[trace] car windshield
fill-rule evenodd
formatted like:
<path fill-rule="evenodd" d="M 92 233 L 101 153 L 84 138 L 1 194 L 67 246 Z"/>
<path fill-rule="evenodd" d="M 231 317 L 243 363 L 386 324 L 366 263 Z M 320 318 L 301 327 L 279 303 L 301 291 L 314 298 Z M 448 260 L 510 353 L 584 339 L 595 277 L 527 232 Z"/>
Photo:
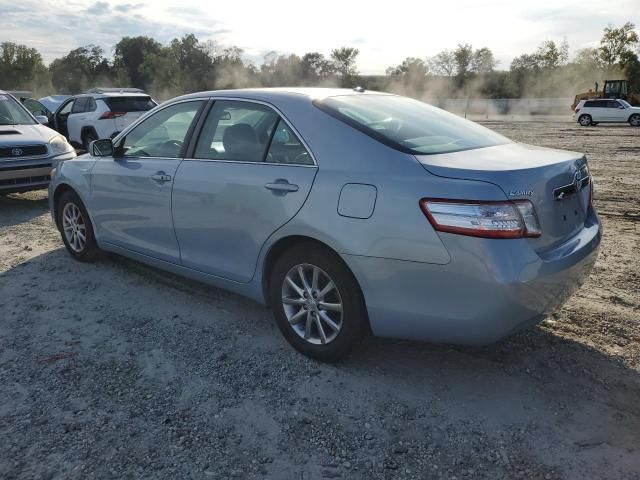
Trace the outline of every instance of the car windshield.
<path fill-rule="evenodd" d="M 624 100 L 617 100 L 621 103 L 627 108 L 631 107 L 631 104 Z"/>
<path fill-rule="evenodd" d="M 36 123 L 26 110 L 11 96 L 7 94 L 0 94 L 0 125 L 5 125 L 34 124 Z"/>
<path fill-rule="evenodd" d="M 327 98 L 314 103 L 317 107 L 385 144 L 407 153 L 418 154 L 438 154 L 486 147 L 510 143 L 509 139 L 477 124 L 419 101 L 395 95 L 347 95 Z"/>

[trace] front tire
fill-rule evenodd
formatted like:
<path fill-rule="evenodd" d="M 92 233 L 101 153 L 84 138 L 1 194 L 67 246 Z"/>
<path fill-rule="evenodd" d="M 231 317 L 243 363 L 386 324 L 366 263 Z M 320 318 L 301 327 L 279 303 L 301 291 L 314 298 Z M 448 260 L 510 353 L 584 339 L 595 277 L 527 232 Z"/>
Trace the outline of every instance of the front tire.
<path fill-rule="evenodd" d="M 366 336 L 368 323 L 364 300 L 358 284 L 350 271 L 338 256 L 326 248 L 310 243 L 296 245 L 288 250 L 277 260 L 271 273 L 269 286 L 270 300 L 276 322 L 287 341 L 302 354 L 321 361 L 332 362 L 346 357 L 360 342 Z"/>
<path fill-rule="evenodd" d="M 84 262 L 90 262 L 98 258 L 100 251 L 96 243 L 92 225 L 85 207 L 76 193 L 72 191 L 66 191 L 62 195 L 58 203 L 57 210 L 57 221 L 60 229 L 63 242 L 67 250 L 74 259 Z"/>
<path fill-rule="evenodd" d="M 579 117 L 578 122 L 581 126 L 590 126 L 592 123 L 592 118 L 590 115 L 584 114 Z"/>
<path fill-rule="evenodd" d="M 634 127 L 640 127 L 640 114 L 633 114 L 629 119 L 629 124 Z"/>

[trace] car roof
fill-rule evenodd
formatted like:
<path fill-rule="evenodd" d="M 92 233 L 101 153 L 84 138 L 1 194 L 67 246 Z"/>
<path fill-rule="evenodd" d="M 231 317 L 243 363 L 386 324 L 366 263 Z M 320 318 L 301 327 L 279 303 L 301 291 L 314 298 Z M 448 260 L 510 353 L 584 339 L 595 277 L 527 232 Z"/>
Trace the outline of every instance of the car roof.
<path fill-rule="evenodd" d="M 382 95 L 392 95 L 387 93 L 374 91 L 366 91 L 362 89 L 333 88 L 315 87 L 278 87 L 276 88 L 259 88 L 216 90 L 199 92 L 185 95 L 172 99 L 172 101 L 194 98 L 199 98 L 215 96 L 219 97 L 242 98 L 269 101 L 275 101 L 305 97 L 312 100 L 338 96 L 365 95 L 371 94 Z"/>
<path fill-rule="evenodd" d="M 97 99 L 105 98 L 124 97 L 150 97 L 150 95 L 146 93 L 142 92 L 138 93 L 130 92 L 111 92 L 107 93 L 84 93 L 73 96 L 76 98 L 85 97 L 89 97 Z"/>

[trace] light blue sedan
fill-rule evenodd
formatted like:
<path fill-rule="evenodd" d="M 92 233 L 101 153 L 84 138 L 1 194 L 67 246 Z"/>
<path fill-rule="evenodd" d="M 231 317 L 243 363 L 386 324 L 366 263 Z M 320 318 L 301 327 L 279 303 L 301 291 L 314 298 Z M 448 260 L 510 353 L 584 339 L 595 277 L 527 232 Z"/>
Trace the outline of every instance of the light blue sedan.
<path fill-rule="evenodd" d="M 584 154 L 517 144 L 481 126 L 415 100 L 389 94 L 337 89 L 255 89 L 204 92 L 176 98 L 155 108 L 114 138 L 95 141 L 89 154 L 64 162 L 53 175 L 49 196 L 52 215 L 70 255 L 80 261 L 94 260 L 102 249 L 254 298 L 272 308 L 277 324 L 292 347 L 309 356 L 329 362 L 345 356 L 366 334 L 452 343 L 481 344 L 495 341 L 539 321 L 563 304 L 588 276 L 597 256 L 602 230 L 592 203 L 592 182 Z"/>

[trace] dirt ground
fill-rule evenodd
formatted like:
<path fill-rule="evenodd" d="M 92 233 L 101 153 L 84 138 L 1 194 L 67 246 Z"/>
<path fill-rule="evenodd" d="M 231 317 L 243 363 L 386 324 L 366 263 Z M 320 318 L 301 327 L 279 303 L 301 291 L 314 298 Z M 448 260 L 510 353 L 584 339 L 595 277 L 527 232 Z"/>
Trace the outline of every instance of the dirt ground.
<path fill-rule="evenodd" d="M 581 128 L 567 121 L 487 121 L 488 126 L 518 141 L 587 152 L 595 181 L 595 201 L 606 230 L 600 256 L 591 278 L 564 308 L 537 327 L 489 347 L 470 348 L 370 338 L 348 361 L 333 365 L 320 364 L 295 353 L 283 340 L 266 309 L 239 297 L 164 273 L 112 255 L 92 265 L 75 262 L 67 255 L 48 215 L 45 191 L 0 198 L 0 479 L 158 478 L 167 479 L 240 478 L 301 479 L 332 478 L 397 479 L 640 479 L 640 130 L 626 126 Z"/>

